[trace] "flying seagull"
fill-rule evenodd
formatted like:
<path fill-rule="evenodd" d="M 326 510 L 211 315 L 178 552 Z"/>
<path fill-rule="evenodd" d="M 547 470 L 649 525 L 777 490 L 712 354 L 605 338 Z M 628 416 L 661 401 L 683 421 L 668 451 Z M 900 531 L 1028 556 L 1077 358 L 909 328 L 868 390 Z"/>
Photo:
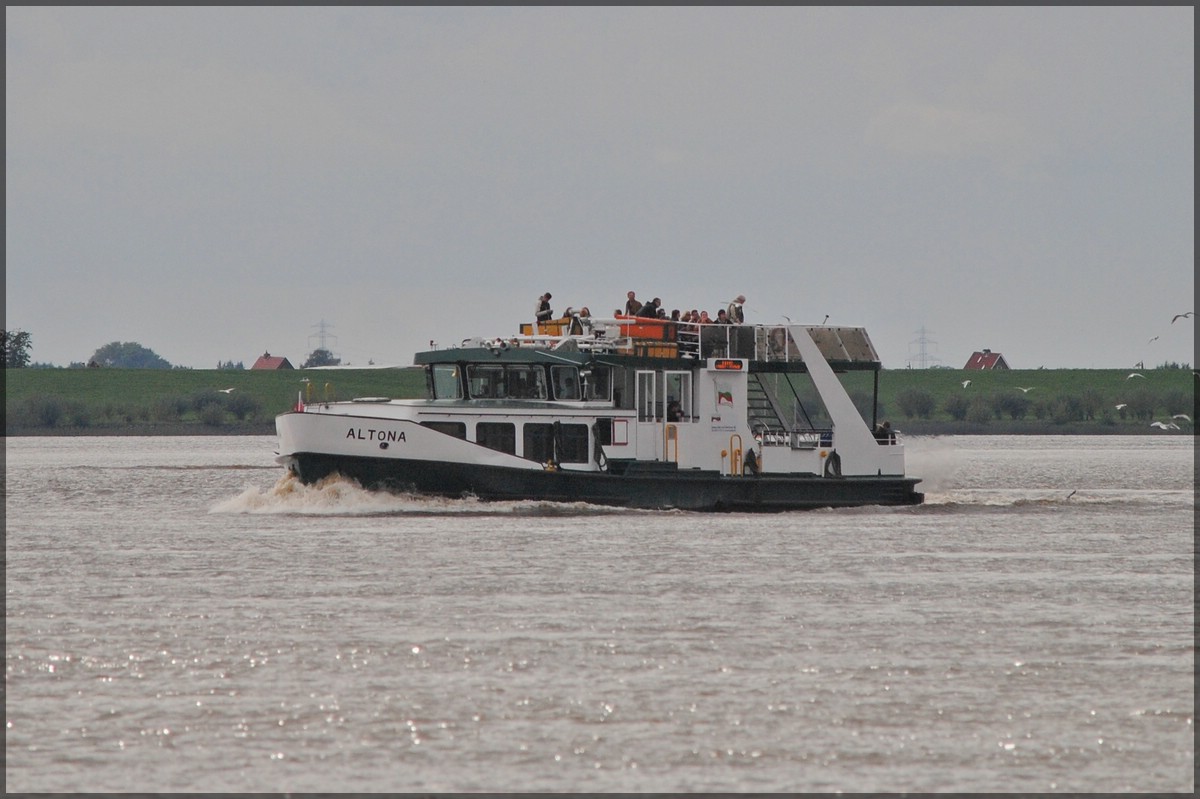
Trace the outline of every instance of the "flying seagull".
<path fill-rule="evenodd" d="M 234 386 L 229 388 L 221 389 L 216 390 L 222 393 L 224 393 L 229 394 L 235 390 Z"/>
<path fill-rule="evenodd" d="M 1121 403 L 1114 406 L 1114 407 L 1119 410 L 1124 408 L 1127 407 L 1127 403 Z"/>
<path fill-rule="evenodd" d="M 1153 421 L 1150 426 L 1164 430 L 1173 429 L 1177 430 L 1180 429 L 1179 426 L 1173 423 L 1165 423 L 1158 421 Z"/>
<path fill-rule="evenodd" d="M 1027 393 L 1035 388 L 1036 387 L 1023 387 L 1017 386 L 1016 388 L 1024 393 Z"/>
<path fill-rule="evenodd" d="M 1072 492 L 1065 498 L 1069 500 L 1072 497 L 1077 493 L 1077 490 L 1072 490 Z"/>
<path fill-rule="evenodd" d="M 1186 414 L 1179 413 L 1181 414 L 1176 414 L 1171 417 L 1174 419 L 1180 419 L 1185 420 L 1190 422 L 1191 421 L 1190 417 Z"/>
<path fill-rule="evenodd" d="M 1154 342 L 1152 341 L 1158 340 L 1159 336 L 1156 335 L 1148 340 L 1148 344 Z"/>
<path fill-rule="evenodd" d="M 969 379 L 962 381 L 962 387 L 964 388 L 968 387 L 971 383 L 972 381 Z"/>
<path fill-rule="evenodd" d="M 1144 375 L 1134 372 L 1136 373 L 1131 373 L 1127 376 L 1126 380 L 1131 379 L 1136 377 L 1139 378 L 1144 378 Z"/>
<path fill-rule="evenodd" d="M 1191 317 L 1194 313 L 1194 311 L 1190 311 L 1185 313 L 1177 314 L 1172 318 L 1171 323 L 1173 324 L 1177 319 L 1182 318 L 1186 318 Z"/>

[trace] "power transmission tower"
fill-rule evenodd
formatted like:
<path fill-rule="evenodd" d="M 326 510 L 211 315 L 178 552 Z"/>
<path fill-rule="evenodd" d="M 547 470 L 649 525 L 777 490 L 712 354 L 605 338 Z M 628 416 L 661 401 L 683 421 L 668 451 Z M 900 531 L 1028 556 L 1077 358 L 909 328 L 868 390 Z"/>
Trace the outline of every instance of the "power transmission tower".
<path fill-rule="evenodd" d="M 922 326 L 917 332 L 918 338 L 914 341 L 909 343 L 910 357 L 908 360 L 908 368 L 914 368 L 914 359 L 911 355 L 913 345 L 916 344 L 918 348 L 917 354 L 915 360 L 915 368 L 926 369 L 930 367 L 931 362 L 939 362 L 942 360 L 935 355 L 931 355 L 928 349 L 931 344 L 936 347 L 937 342 L 928 338 L 928 334 L 933 333 Z"/>
<path fill-rule="evenodd" d="M 327 344 L 327 339 L 331 338 L 336 342 L 337 336 L 327 333 L 327 328 L 332 328 L 333 325 L 326 323 L 323 319 L 316 325 L 311 326 L 319 329 L 318 332 L 308 338 L 310 347 L 314 336 L 318 339 L 318 348 L 327 352 L 331 352 Z"/>

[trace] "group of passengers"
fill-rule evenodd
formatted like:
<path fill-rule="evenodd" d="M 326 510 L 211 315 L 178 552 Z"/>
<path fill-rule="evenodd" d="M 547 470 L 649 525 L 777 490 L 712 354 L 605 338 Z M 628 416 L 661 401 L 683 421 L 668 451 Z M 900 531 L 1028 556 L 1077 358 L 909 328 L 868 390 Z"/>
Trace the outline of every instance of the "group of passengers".
<path fill-rule="evenodd" d="M 729 303 L 727 308 L 719 310 L 715 319 L 710 317 L 707 310 L 701 311 L 694 309 L 690 311 L 673 310 L 668 314 L 662 305 L 660 298 L 656 297 L 645 303 L 639 302 L 634 291 L 628 291 L 623 315 L 659 319 L 685 324 L 743 324 L 745 320 L 743 307 L 746 300 L 745 295 L 739 295 Z M 613 314 L 618 316 L 622 315 L 621 309 L 616 309 Z"/>
<path fill-rule="evenodd" d="M 746 300 L 745 296 L 740 294 L 728 304 L 727 308 L 718 311 L 716 318 L 711 318 L 707 310 L 701 311 L 694 309 L 687 311 L 676 309 L 669 313 L 663 308 L 661 299 L 657 296 L 642 304 L 636 297 L 636 293 L 632 290 L 627 293 L 627 299 L 624 309 L 614 309 L 614 317 L 633 317 L 657 319 L 682 324 L 693 324 L 697 325 L 718 324 L 741 325 L 745 320 L 743 306 Z M 591 311 L 585 306 L 578 311 L 568 307 L 563 317 L 571 320 L 569 333 L 579 335 L 591 330 Z M 555 318 L 550 305 L 551 292 L 546 292 L 538 297 L 535 309 L 535 318 L 539 324 Z"/>

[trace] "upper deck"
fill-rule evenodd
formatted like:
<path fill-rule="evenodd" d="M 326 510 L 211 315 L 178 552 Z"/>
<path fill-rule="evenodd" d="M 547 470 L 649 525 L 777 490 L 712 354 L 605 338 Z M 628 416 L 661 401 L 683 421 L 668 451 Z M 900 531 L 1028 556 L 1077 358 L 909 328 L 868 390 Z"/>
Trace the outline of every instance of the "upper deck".
<path fill-rule="evenodd" d="M 634 364 L 641 362 L 674 362 L 680 367 L 690 368 L 711 358 L 748 358 L 751 371 L 808 372 L 794 336 L 809 335 L 824 358 L 835 371 L 879 371 L 882 364 L 865 328 L 818 325 L 705 324 L 673 322 L 661 319 L 619 316 L 610 318 L 580 317 L 576 315 L 534 325 L 523 324 L 518 335 L 488 339 L 465 339 L 459 347 L 418 352 L 413 361 L 418 365 L 503 358 L 508 361 L 527 362 L 542 361 L 550 354 L 564 362 L 582 364 L 599 359 Z"/>

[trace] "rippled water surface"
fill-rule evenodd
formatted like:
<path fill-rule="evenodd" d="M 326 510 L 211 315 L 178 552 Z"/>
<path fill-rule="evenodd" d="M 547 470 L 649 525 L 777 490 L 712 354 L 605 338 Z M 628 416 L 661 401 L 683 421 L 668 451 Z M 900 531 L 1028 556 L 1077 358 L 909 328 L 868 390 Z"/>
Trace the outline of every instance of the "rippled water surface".
<path fill-rule="evenodd" d="M 36 791 L 847 791 L 1191 792 L 1194 786 L 1194 438 L 1162 437 L 929 437 L 909 440 L 909 471 L 924 478 L 925 506 L 764 515 L 712 515 L 370 495 L 342 482 L 307 489 L 285 478 L 273 462 L 273 438 L 9 438 L 6 442 L 6 791 Z"/>

